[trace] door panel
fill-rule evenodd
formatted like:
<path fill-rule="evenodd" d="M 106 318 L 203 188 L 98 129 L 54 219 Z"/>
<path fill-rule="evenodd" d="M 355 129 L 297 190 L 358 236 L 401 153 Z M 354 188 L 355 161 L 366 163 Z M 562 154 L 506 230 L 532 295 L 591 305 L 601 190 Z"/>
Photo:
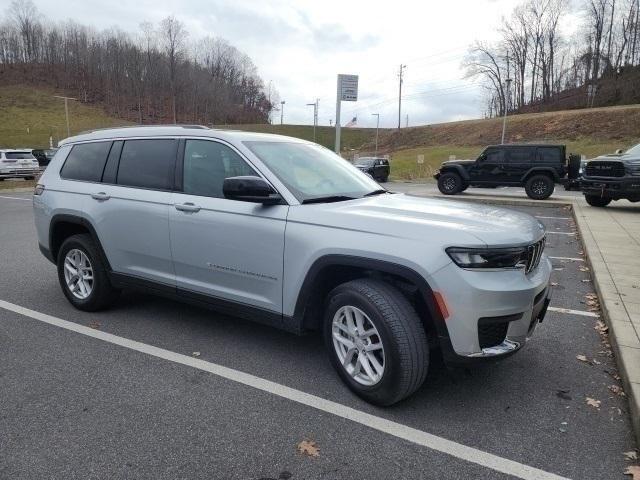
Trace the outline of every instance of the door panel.
<path fill-rule="evenodd" d="M 172 193 L 172 206 L 169 213 L 172 254 L 178 287 L 227 300 L 239 302 L 281 313 L 282 305 L 282 284 L 285 228 L 288 206 L 280 205 L 265 206 L 261 204 L 225 199 L 222 190 L 224 179 L 232 176 L 249 175 L 258 175 L 255 169 L 230 146 L 211 140 L 192 140 L 186 139 L 183 162 L 178 164 L 183 192 Z"/>

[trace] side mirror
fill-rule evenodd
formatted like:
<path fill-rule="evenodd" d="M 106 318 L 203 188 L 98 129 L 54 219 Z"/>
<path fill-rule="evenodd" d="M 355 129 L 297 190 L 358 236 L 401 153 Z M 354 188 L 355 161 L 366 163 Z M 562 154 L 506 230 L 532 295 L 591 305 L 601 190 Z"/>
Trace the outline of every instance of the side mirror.
<path fill-rule="evenodd" d="M 480 163 L 486 160 L 487 157 L 486 154 L 483 153 L 478 157 L 476 161 L 479 163 Z"/>
<path fill-rule="evenodd" d="M 262 178 L 255 176 L 240 176 L 236 177 L 230 177 L 225 179 L 223 185 L 223 193 L 226 199 L 257 203 L 261 203 L 265 205 L 274 205 L 282 202 L 282 197 Z"/>

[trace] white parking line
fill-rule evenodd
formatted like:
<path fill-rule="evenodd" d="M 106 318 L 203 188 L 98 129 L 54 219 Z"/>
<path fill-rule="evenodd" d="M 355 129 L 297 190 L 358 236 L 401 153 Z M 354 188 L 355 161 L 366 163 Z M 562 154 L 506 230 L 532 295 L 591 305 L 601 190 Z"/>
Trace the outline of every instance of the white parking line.
<path fill-rule="evenodd" d="M 243 372 L 202 360 L 90 328 L 1 300 L 0 308 L 20 314 L 42 322 L 135 351 L 211 373 L 218 376 L 313 408 L 343 418 L 384 433 L 475 464 L 525 480 L 568 480 L 563 477 L 440 437 L 328 400 Z"/>
<path fill-rule="evenodd" d="M 542 219 L 546 219 L 563 220 L 570 220 L 570 217 L 563 217 L 545 216 L 535 216 L 535 218 Z"/>
<path fill-rule="evenodd" d="M 14 197 L 8 196 L 1 196 L 0 194 L 0 198 L 16 200 L 19 200 L 31 202 L 32 200 L 29 198 Z"/>
<path fill-rule="evenodd" d="M 600 317 L 599 313 L 594 312 L 586 311 L 575 310 L 557 307 L 548 307 L 548 311 L 551 311 L 561 313 L 565 313 L 569 314 L 585 316 L 590 317 Z"/>
<path fill-rule="evenodd" d="M 584 260 L 583 258 L 567 257 L 560 257 L 550 256 L 547 258 L 561 260 L 576 261 L 583 262 Z"/>
<path fill-rule="evenodd" d="M 550 234 L 567 235 L 572 235 L 570 236 L 576 235 L 576 232 L 563 232 L 551 231 L 547 231 L 546 234 Z"/>

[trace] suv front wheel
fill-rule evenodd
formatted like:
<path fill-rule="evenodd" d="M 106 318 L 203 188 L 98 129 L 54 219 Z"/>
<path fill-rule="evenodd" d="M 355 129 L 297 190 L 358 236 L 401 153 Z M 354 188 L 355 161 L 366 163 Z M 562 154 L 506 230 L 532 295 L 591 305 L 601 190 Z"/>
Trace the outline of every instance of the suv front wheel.
<path fill-rule="evenodd" d="M 525 184 L 525 190 L 528 197 L 537 200 L 543 200 L 548 198 L 553 194 L 555 186 L 554 181 L 548 175 L 538 174 L 530 177 Z"/>
<path fill-rule="evenodd" d="M 327 298 L 324 323 L 325 342 L 332 364 L 342 379 L 352 391 L 369 402 L 383 406 L 391 405 L 407 397 L 421 386 L 427 374 L 429 355 L 428 345 L 424 328 L 415 310 L 402 293 L 387 283 L 373 279 L 359 279 L 342 284 L 331 291 Z"/>
<path fill-rule="evenodd" d="M 453 172 L 448 172 L 440 175 L 437 182 L 439 191 L 446 195 L 451 195 L 456 194 L 460 192 L 464 189 L 463 181 L 461 177 L 457 173 Z"/>
<path fill-rule="evenodd" d="M 95 311 L 107 308 L 115 299 L 120 291 L 113 288 L 108 278 L 105 264 L 91 236 L 87 234 L 78 234 L 67 238 L 63 243 L 58 254 L 57 262 L 59 282 L 65 295 L 71 304 L 80 310 L 89 311 Z"/>

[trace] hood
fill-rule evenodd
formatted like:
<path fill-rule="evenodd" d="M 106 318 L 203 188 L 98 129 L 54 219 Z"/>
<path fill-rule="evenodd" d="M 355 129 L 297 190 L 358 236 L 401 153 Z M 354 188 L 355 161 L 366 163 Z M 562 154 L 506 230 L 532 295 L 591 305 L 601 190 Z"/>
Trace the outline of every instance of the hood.
<path fill-rule="evenodd" d="M 622 154 L 608 154 L 596 157 L 592 159 L 588 160 L 589 161 L 593 160 L 602 161 L 623 161 L 640 160 L 640 155 L 634 154 L 620 153 Z"/>
<path fill-rule="evenodd" d="M 441 164 L 444 166 L 445 165 L 469 165 L 475 163 L 476 160 L 472 159 L 463 159 L 459 160 L 451 160 L 445 161 Z"/>
<path fill-rule="evenodd" d="M 432 240 L 440 245 L 457 246 L 504 246 L 527 245 L 539 240 L 544 235 L 544 227 L 538 220 L 529 215 L 513 210 L 452 200 L 443 200 L 410 196 L 405 194 L 385 194 L 349 201 L 322 204 L 304 205 L 298 207 L 290 219 L 295 221 L 299 217 L 304 217 L 305 223 L 311 223 L 396 237 L 402 237 L 425 241 Z"/>

